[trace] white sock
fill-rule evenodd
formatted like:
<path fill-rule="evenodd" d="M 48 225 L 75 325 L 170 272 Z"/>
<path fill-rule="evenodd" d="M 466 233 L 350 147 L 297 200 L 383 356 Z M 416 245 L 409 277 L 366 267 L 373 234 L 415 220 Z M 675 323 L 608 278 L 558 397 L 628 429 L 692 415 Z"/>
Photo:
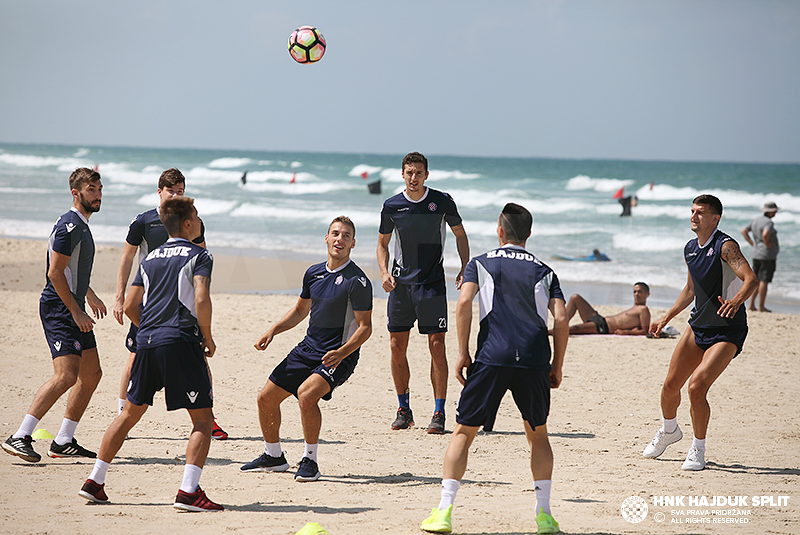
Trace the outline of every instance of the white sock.
<path fill-rule="evenodd" d="M 313 461 L 317 462 L 317 454 L 318 444 L 311 444 L 305 443 L 304 457 L 308 458 Z"/>
<path fill-rule="evenodd" d="M 271 457 L 280 458 L 283 453 L 281 447 L 280 442 L 274 443 L 269 443 L 265 442 L 265 451 L 267 455 Z"/>
<path fill-rule="evenodd" d="M 695 437 L 693 439 L 693 446 L 703 451 L 705 451 L 705 443 L 706 439 L 699 439 Z"/>
<path fill-rule="evenodd" d="M 118 414 L 121 414 L 123 410 L 126 400 L 125 398 L 119 398 L 118 401 Z"/>
<path fill-rule="evenodd" d="M 674 433 L 678 426 L 677 417 L 671 419 L 667 419 L 662 417 L 662 429 L 667 433 Z"/>
<path fill-rule="evenodd" d="M 550 495 L 552 480 L 538 480 L 534 482 L 536 502 L 536 513 L 544 512 L 550 515 Z"/>
<path fill-rule="evenodd" d="M 444 510 L 453 505 L 456 495 L 461 483 L 459 480 L 453 479 L 443 479 L 442 482 L 441 499 L 438 508 L 440 510 Z"/>
<path fill-rule="evenodd" d="M 73 440 L 74 435 L 78 422 L 64 418 L 62 422 L 62 425 L 54 441 L 59 445 L 63 446 L 69 443 Z"/>
<path fill-rule="evenodd" d="M 89 478 L 95 482 L 100 485 L 104 484 L 107 472 L 110 464 L 98 459 L 96 459 L 94 466 Z"/>
<path fill-rule="evenodd" d="M 33 433 L 40 420 L 29 414 L 26 414 L 17 432 L 12 435 L 13 438 L 23 438 Z"/>
<path fill-rule="evenodd" d="M 187 464 L 186 463 L 184 472 L 183 479 L 180 489 L 187 493 L 192 493 L 196 492 L 199 486 L 199 480 L 202 473 L 202 468 L 195 465 Z"/>

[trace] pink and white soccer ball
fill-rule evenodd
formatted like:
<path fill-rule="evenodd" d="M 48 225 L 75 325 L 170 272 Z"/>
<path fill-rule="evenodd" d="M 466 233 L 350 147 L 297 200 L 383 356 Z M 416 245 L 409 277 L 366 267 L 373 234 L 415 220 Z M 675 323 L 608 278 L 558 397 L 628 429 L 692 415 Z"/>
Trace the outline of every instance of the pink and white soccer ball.
<path fill-rule="evenodd" d="M 314 63 L 320 60 L 324 55 L 326 48 L 326 43 L 325 39 L 319 30 L 310 26 L 302 26 L 291 33 L 288 42 L 288 50 L 293 59 L 299 63 L 304 64 Z"/>

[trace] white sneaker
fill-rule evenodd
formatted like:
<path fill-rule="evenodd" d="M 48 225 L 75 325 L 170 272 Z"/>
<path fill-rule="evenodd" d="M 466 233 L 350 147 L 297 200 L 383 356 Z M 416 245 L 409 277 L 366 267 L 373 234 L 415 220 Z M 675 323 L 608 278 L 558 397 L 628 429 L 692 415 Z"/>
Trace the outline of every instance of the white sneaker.
<path fill-rule="evenodd" d="M 678 425 L 673 433 L 667 433 L 661 429 L 657 431 L 652 441 L 644 450 L 642 455 L 645 457 L 655 458 L 661 455 L 665 451 L 667 446 L 676 442 L 682 438 L 683 434 Z"/>
<path fill-rule="evenodd" d="M 704 450 L 693 445 L 688 452 L 687 457 L 682 466 L 682 470 L 691 470 L 696 471 L 703 470 L 706 464 L 704 458 Z"/>

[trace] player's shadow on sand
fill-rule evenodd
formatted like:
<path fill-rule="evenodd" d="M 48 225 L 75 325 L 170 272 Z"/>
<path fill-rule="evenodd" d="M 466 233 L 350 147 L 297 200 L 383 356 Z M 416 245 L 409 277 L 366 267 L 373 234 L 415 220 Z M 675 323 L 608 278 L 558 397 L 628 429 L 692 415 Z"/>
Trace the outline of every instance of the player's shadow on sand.
<path fill-rule="evenodd" d="M 785 468 L 757 467 L 747 466 L 740 464 L 733 464 L 727 465 L 720 463 L 716 463 L 711 461 L 707 461 L 706 466 L 707 468 L 734 473 L 761 475 L 800 475 L 800 469 L 796 468 Z"/>
<path fill-rule="evenodd" d="M 441 483 L 441 477 L 433 477 L 417 476 L 406 472 L 406 473 L 378 476 L 351 474 L 339 476 L 330 476 L 326 475 L 321 478 L 322 480 L 347 484 L 369 485 L 376 484 L 411 484 L 412 486 L 423 485 L 437 485 Z M 462 484 L 466 483 L 500 485 L 509 485 L 510 483 L 495 481 L 480 481 L 467 479 L 463 479 Z"/>
<path fill-rule="evenodd" d="M 583 433 L 575 432 L 571 433 L 568 432 L 564 433 L 548 433 L 548 437 L 569 438 L 587 438 L 591 439 L 596 438 L 596 435 L 592 433 Z M 509 436 L 521 436 L 526 433 L 523 431 L 502 431 L 492 430 L 490 431 L 480 430 L 477 435 L 490 436 L 494 435 Z"/>
<path fill-rule="evenodd" d="M 144 440 L 153 441 L 188 441 L 188 436 L 170 437 L 155 437 L 135 436 L 133 437 L 128 437 L 126 441 Z M 213 439 L 212 444 L 219 442 L 228 442 L 247 441 L 263 443 L 264 439 L 260 436 L 254 436 L 250 437 L 230 437 L 224 440 L 219 440 Z M 319 439 L 320 444 L 338 445 L 345 444 L 344 441 Z M 304 443 L 304 439 L 300 438 L 296 439 L 286 438 L 281 437 L 281 443 Z"/>
<path fill-rule="evenodd" d="M 313 513 L 323 515 L 358 514 L 377 510 L 377 508 L 371 507 L 351 507 L 339 508 L 316 505 L 284 505 L 256 502 L 256 503 L 241 505 L 231 505 L 225 504 L 226 510 L 234 511 L 253 512 L 276 513 Z"/>
<path fill-rule="evenodd" d="M 182 452 L 179 456 L 167 457 L 116 457 L 113 462 L 114 465 L 185 465 L 185 457 Z M 241 465 L 242 463 L 231 459 L 208 457 L 205 464 L 216 466 Z"/>

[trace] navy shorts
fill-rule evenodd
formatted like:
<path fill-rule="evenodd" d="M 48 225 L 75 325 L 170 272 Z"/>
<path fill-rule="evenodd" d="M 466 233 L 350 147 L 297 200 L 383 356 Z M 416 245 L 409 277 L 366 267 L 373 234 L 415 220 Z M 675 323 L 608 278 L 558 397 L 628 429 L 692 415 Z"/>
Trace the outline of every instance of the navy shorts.
<path fill-rule="evenodd" d="M 138 328 L 135 324 L 131 323 L 128 335 L 127 336 L 125 344 L 127 349 L 132 353 L 136 353 L 137 349 L 136 342 L 136 337 L 138 332 Z"/>
<path fill-rule="evenodd" d="M 269 380 L 278 386 L 297 397 L 297 392 L 301 384 L 313 374 L 319 374 L 329 383 L 331 390 L 321 398 L 328 401 L 332 398 L 332 393 L 334 389 L 344 383 L 352 374 L 358 362 L 358 350 L 347 357 L 333 370 L 321 363 L 321 357 L 318 353 L 310 351 L 306 345 L 301 342 L 289 354 L 271 373 Z"/>
<path fill-rule="evenodd" d="M 753 270 L 757 277 L 758 281 L 762 282 L 771 283 L 776 269 L 776 260 L 765 260 L 753 259 Z"/>
<path fill-rule="evenodd" d="M 387 311 L 389 332 L 406 332 L 410 331 L 416 320 L 420 334 L 430 334 L 447 332 L 447 305 L 445 279 L 436 282 L 420 285 L 409 285 L 397 283 L 393 291 L 389 294 Z"/>
<path fill-rule="evenodd" d="M 41 320 L 48 345 L 53 359 L 60 356 L 72 354 L 82 356 L 82 351 L 97 348 L 96 340 L 93 331 L 82 333 L 74 321 L 70 311 L 62 301 L 58 300 L 51 302 L 40 302 L 39 308 Z"/>
<path fill-rule="evenodd" d="M 152 405 L 155 392 L 164 388 L 167 410 L 209 408 L 213 406 L 213 395 L 202 347 L 198 342 L 182 341 L 167 345 L 137 350 L 132 369 L 127 398 L 134 405 Z"/>
<path fill-rule="evenodd" d="M 467 378 L 458 403 L 456 420 L 459 424 L 472 427 L 482 426 L 489 422 L 493 422 L 501 401 L 507 390 L 511 390 L 514 400 L 524 419 L 534 428 L 545 424 L 549 415 L 550 401 L 550 388 L 549 371 L 488 365 L 475 361 L 467 370 Z"/>
<path fill-rule="evenodd" d="M 736 345 L 737 349 L 734 358 L 741 353 L 748 331 L 747 325 L 742 326 L 717 328 L 698 328 L 692 327 L 695 337 L 695 342 L 698 347 L 705 351 L 715 344 L 721 342 L 730 342 Z"/>

